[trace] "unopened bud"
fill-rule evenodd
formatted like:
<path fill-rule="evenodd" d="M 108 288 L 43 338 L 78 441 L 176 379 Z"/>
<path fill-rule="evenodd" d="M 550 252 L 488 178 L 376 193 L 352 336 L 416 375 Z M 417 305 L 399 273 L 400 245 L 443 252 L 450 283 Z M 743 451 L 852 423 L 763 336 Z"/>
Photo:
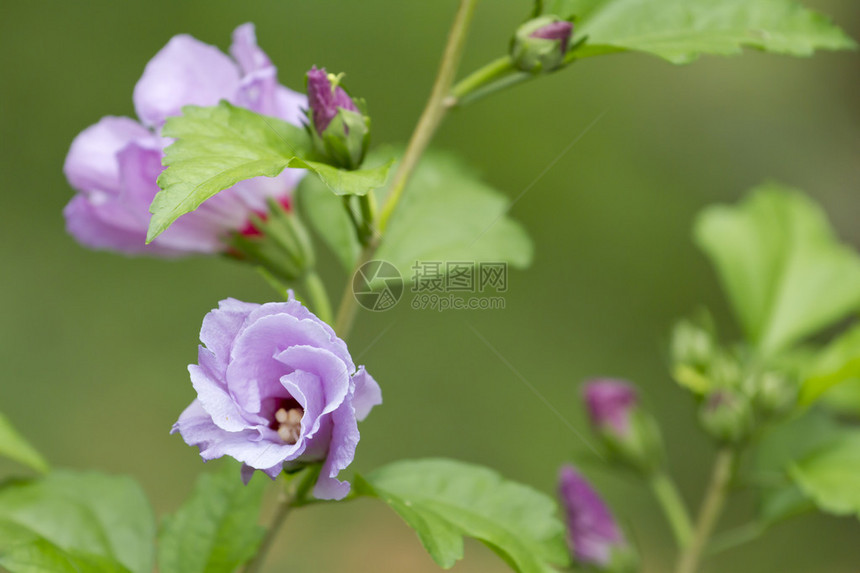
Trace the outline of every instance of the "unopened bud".
<path fill-rule="evenodd" d="M 723 388 L 709 393 L 700 407 L 699 418 L 703 427 L 709 434 L 720 442 L 731 443 L 739 443 L 750 435 L 753 425 L 753 410 L 749 398 L 741 392 Z"/>
<path fill-rule="evenodd" d="M 517 67 L 521 70 L 533 73 L 550 72 L 561 66 L 568 51 L 573 30 L 573 23 L 554 16 L 543 16 L 524 23 L 516 32 L 511 44 L 511 57 Z"/>
<path fill-rule="evenodd" d="M 663 461 L 663 446 L 658 426 L 652 417 L 640 407 L 638 394 L 634 386 L 626 381 L 609 379 L 598 379 L 586 382 L 583 391 L 589 417 L 594 430 L 617 460 L 640 471 L 649 472 L 659 467 Z"/>
<path fill-rule="evenodd" d="M 339 84 L 339 77 L 328 73 L 324 70 L 313 67 L 307 74 L 307 87 L 309 107 L 308 113 L 310 125 L 308 129 L 319 152 L 335 165 L 347 169 L 357 169 L 362 163 L 369 144 L 370 130 L 370 118 Z"/>

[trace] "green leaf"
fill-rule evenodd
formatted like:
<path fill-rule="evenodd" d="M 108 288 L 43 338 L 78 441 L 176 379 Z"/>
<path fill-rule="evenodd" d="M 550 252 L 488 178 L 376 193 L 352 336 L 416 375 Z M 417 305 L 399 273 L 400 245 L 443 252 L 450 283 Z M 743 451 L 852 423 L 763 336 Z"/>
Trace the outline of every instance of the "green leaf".
<path fill-rule="evenodd" d="M 428 152 L 418 165 L 390 221 L 381 245 L 374 258 L 394 263 L 407 283 L 412 277 L 414 264 L 419 261 L 506 262 L 517 268 L 529 266 L 532 256 L 532 244 L 522 227 L 507 216 L 510 200 L 479 179 L 475 174 L 453 155 L 440 152 Z"/>
<path fill-rule="evenodd" d="M 373 472 L 365 478 L 355 480 L 358 494 L 375 496 L 386 502 L 415 530 L 426 549 L 441 568 L 451 568 L 463 555 L 463 535 L 476 538 L 488 546 L 516 571 L 523 573 L 551 573 L 555 571 L 552 565 L 564 566 L 570 564 L 564 537 L 564 525 L 555 517 L 556 505 L 552 499 L 528 487 L 505 480 L 498 474 L 486 468 L 451 460 L 429 459 L 396 462 Z"/>
<path fill-rule="evenodd" d="M 822 210 L 799 191 L 771 183 L 759 187 L 737 206 L 715 206 L 707 208 L 698 218 L 695 228 L 696 240 L 715 265 L 731 304 L 749 340 L 765 355 L 773 355 L 855 311 L 860 303 L 860 259 L 855 252 L 837 241 Z"/>
<path fill-rule="evenodd" d="M 753 480 L 760 484 L 759 517 L 765 527 L 787 518 L 811 510 L 814 506 L 808 496 L 792 482 L 789 471 L 796 462 L 839 437 L 844 430 L 826 413 L 817 409 L 812 409 L 787 421 L 771 426 L 756 445 L 752 464 Z"/>
<path fill-rule="evenodd" d="M 6 457 L 31 468 L 41 473 L 45 473 L 49 470 L 49 466 L 42 456 L 21 436 L 4 415 L 0 414 L 0 455 Z"/>
<path fill-rule="evenodd" d="M 855 417 L 860 417 L 860 378 L 852 378 L 837 385 L 824 392 L 817 402 L 821 406 L 838 414 Z"/>
<path fill-rule="evenodd" d="M 860 429 L 845 432 L 836 440 L 795 465 L 791 471 L 792 477 L 800 487 L 816 504 L 821 510 L 838 515 L 860 515 L 860 459 Z"/>
<path fill-rule="evenodd" d="M 11 547 L 3 546 L 3 566 L 13 569 L 8 563 L 16 563 L 14 571 L 54 571 L 36 566 L 42 559 L 61 559 L 65 553 L 74 561 L 80 559 L 119 563 L 123 567 L 104 570 L 130 571 L 134 573 L 151 573 L 154 563 L 155 524 L 151 509 L 141 489 L 131 478 L 109 476 L 96 473 L 79 473 L 67 471 L 56 471 L 40 479 L 8 483 L 0 491 L 0 519 L 6 530 L 16 527 L 20 531 L 29 531 L 32 535 L 30 542 Z M 32 556 L 33 569 L 26 569 L 28 555 Z"/>
<path fill-rule="evenodd" d="M 198 479 L 191 496 L 175 514 L 165 519 L 159 534 L 158 562 L 160 573 L 229 573 L 254 556 L 265 531 L 258 523 L 265 483 L 262 479 L 253 479 L 246 487 L 241 481 L 238 466 L 229 463 L 222 471 L 212 474 L 202 474 Z"/>
<path fill-rule="evenodd" d="M 856 379 L 860 374 L 860 325 L 856 325 L 838 337 L 819 353 L 806 374 L 802 385 L 800 398 L 802 403 L 809 404 L 815 401 L 831 388 L 850 379 Z"/>
<path fill-rule="evenodd" d="M 303 220 L 309 223 L 323 241 L 333 252 L 342 266 L 347 272 L 351 272 L 360 254 L 361 246 L 357 238 L 355 229 L 346 211 L 342 198 L 333 195 L 319 177 L 304 177 L 295 192 L 297 206 Z"/>
<path fill-rule="evenodd" d="M 372 168 L 360 169 L 348 171 L 315 161 L 307 160 L 296 157 L 290 161 L 289 167 L 302 168 L 315 172 L 328 189 L 336 195 L 351 195 L 362 196 L 374 189 L 382 187 L 385 183 L 393 161 L 389 161 Z"/>
<path fill-rule="evenodd" d="M 207 199 L 243 180 L 258 176 L 275 177 L 298 155 L 309 156 L 311 143 L 307 133 L 300 128 L 275 118 L 265 117 L 222 101 L 218 106 L 210 107 L 185 106 L 182 115 L 168 118 L 161 135 L 177 139 L 165 151 L 163 162 L 168 168 L 157 179 L 162 190 L 156 196 L 150 208 L 152 215 L 147 238 L 148 243 L 170 226 L 178 217 L 196 209 Z"/>
<path fill-rule="evenodd" d="M 147 237 L 149 243 L 180 217 L 196 209 L 206 200 L 241 181 L 259 176 L 275 177 L 288 167 L 304 168 L 315 172 L 334 193 L 362 195 L 385 182 L 389 166 L 383 165 L 368 169 L 345 171 L 317 161 L 311 140 L 306 130 L 276 118 L 266 117 L 223 101 L 216 107 L 183 107 L 183 115 L 169 118 L 161 134 L 177 140 L 165 149 L 164 163 L 168 168 L 158 177 L 158 185 L 163 189 L 156 196 L 150 208 L 152 215 Z"/>
<path fill-rule="evenodd" d="M 77 552 L 65 551 L 53 543 L 29 529 L 18 524 L 0 519 L 0 567 L 13 573 L 129 573 L 129 570 L 113 560 L 100 556 Z"/>
<path fill-rule="evenodd" d="M 824 16 L 808 9 L 794 0 L 549 0 L 544 11 L 565 17 L 576 16 L 576 33 L 589 36 L 584 48 L 595 54 L 615 49 L 633 50 L 652 54 L 677 64 L 689 63 L 703 54 L 730 55 L 740 54 L 745 47 L 794 56 L 809 56 L 817 49 L 837 50 L 856 48 L 856 43 Z"/>

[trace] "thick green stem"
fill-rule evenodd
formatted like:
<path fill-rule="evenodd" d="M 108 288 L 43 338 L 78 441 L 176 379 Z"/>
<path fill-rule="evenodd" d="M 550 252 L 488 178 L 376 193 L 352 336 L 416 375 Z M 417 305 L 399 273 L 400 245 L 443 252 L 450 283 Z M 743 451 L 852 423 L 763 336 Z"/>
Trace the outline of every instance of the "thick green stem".
<path fill-rule="evenodd" d="M 363 250 L 356 265 L 356 269 L 371 259 L 376 251 L 388 222 L 400 199 L 409 179 L 437 129 L 448 108 L 445 103 L 453 82 L 465 43 L 468 28 L 478 0 L 461 0 L 458 10 L 451 28 L 438 72 L 429 98 L 392 180 L 388 196 L 382 207 L 375 232 Z M 335 331 L 342 337 L 347 337 L 351 329 L 357 310 L 357 302 L 352 291 L 351 276 L 344 289 L 334 326 Z"/>
<path fill-rule="evenodd" d="M 683 548 L 687 547 L 691 541 L 693 529 L 691 520 L 686 506 L 670 476 L 664 471 L 654 473 L 650 480 L 650 486 L 672 529 L 678 547 Z"/>
<path fill-rule="evenodd" d="M 302 279 L 303 289 L 315 314 L 322 320 L 328 324 L 331 323 L 333 316 L 331 305 L 323 283 L 321 279 L 315 270 L 311 270 L 306 273 Z"/>
<path fill-rule="evenodd" d="M 690 544 L 686 548 L 681 554 L 676 569 L 676 573 L 697 573 L 702 553 L 711 535 L 725 504 L 737 457 L 736 451 L 731 446 L 726 446 L 718 452 L 710 482 L 703 501 Z"/>

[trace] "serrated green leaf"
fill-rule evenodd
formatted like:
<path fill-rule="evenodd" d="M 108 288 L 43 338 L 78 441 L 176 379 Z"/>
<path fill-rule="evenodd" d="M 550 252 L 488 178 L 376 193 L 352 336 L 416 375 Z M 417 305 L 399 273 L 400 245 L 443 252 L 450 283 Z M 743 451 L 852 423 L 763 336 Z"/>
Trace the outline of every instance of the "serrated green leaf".
<path fill-rule="evenodd" d="M 311 155 L 311 142 L 306 132 L 300 128 L 275 118 L 265 117 L 223 101 L 216 107 L 185 106 L 182 115 L 168 118 L 161 135 L 177 139 L 165 151 L 163 162 L 168 168 L 157 179 L 162 190 L 156 196 L 150 208 L 152 214 L 147 239 L 148 243 L 165 230 L 179 217 L 196 209 L 207 199 L 241 181 L 258 176 L 275 177 L 298 155 L 307 156 Z"/>
<path fill-rule="evenodd" d="M 737 206 L 715 206 L 705 209 L 696 222 L 695 239 L 715 265 L 730 302 L 749 340 L 764 356 L 773 355 L 825 327 L 845 317 L 860 306 L 860 259 L 855 252 L 837 241 L 822 210 L 799 191 L 771 183 L 759 187 Z"/>
<path fill-rule="evenodd" d="M 420 261 L 436 261 L 443 262 L 447 261 L 488 262 L 506 262 L 515 267 L 522 268 L 530 264 L 532 256 L 532 244 L 522 227 L 506 215 L 510 204 L 507 198 L 481 180 L 455 156 L 440 152 L 428 152 L 418 165 L 390 221 L 381 245 L 374 257 L 394 264 L 407 282 L 412 278 L 414 265 Z"/>
<path fill-rule="evenodd" d="M 34 567 L 44 559 L 63 559 L 65 554 L 72 562 L 117 563 L 123 567 L 103 570 L 130 571 L 134 573 L 151 573 L 154 563 L 155 524 L 151 509 L 140 487 L 131 478 L 110 476 L 96 473 L 79 473 L 68 471 L 55 471 L 41 479 L 8 483 L 0 491 L 0 521 L 5 522 L 7 529 L 14 526 L 32 532 L 34 546 L 28 548 L 24 545 L 8 548 L 11 553 L 3 553 L 5 567 L 13 569 L 8 563 L 14 563 L 17 571 L 49 571 L 53 569 L 26 569 L 27 559 L 32 558 Z M 57 554 L 53 546 L 62 552 Z"/>
<path fill-rule="evenodd" d="M 372 190 L 382 187 L 385 183 L 393 161 L 389 161 L 371 168 L 367 168 L 348 171 L 331 166 L 324 163 L 304 159 L 297 157 L 290 160 L 289 167 L 308 169 L 314 171 L 333 194 L 342 196 L 347 195 L 363 196 Z"/>
<path fill-rule="evenodd" d="M 800 488 L 812 499 L 821 510 L 838 515 L 860 515 L 860 447 L 860 430 L 846 431 L 837 439 L 796 464 L 791 470 L 791 475 Z"/>
<path fill-rule="evenodd" d="M 48 464 L 40 454 L 21 436 L 4 415 L 0 414 L 0 456 L 6 457 L 42 473 L 46 473 L 49 468 Z"/>
<path fill-rule="evenodd" d="M 552 565 L 564 566 L 570 563 L 564 538 L 564 525 L 555 517 L 556 505 L 552 499 L 530 488 L 504 479 L 497 473 L 479 466 L 443 459 L 396 462 L 374 472 L 355 484 L 359 494 L 376 496 L 389 504 L 416 532 L 433 559 L 443 568 L 449 568 L 463 556 L 463 536 L 476 538 L 490 547 L 516 571 L 523 573 L 550 573 L 555 571 Z"/>
<path fill-rule="evenodd" d="M 843 382 L 860 377 L 860 324 L 855 326 L 834 340 L 820 352 L 805 375 L 801 389 L 800 399 L 802 403 L 809 404 L 821 397 L 826 391 Z"/>
<path fill-rule="evenodd" d="M 163 189 L 156 196 L 150 208 L 152 215 L 147 237 L 149 243 L 181 216 L 198 208 L 205 200 L 243 180 L 259 176 L 275 177 L 288 167 L 308 169 L 320 177 L 333 192 L 340 195 L 361 195 L 384 184 L 390 164 L 352 171 L 343 170 L 318 161 L 310 138 L 306 130 L 276 118 L 266 117 L 222 101 L 218 106 L 208 107 L 188 106 L 183 108 L 183 115 L 169 118 L 161 134 L 177 140 L 165 149 L 164 163 L 168 168 L 158 177 L 158 185 Z"/>
<path fill-rule="evenodd" d="M 241 481 L 238 466 L 229 463 L 222 471 L 212 474 L 202 474 L 198 479 L 191 496 L 175 514 L 165 519 L 159 534 L 158 562 L 160 573 L 229 573 L 254 556 L 265 532 L 258 522 L 265 481 L 259 478 L 253 479 L 246 487 Z"/>
<path fill-rule="evenodd" d="M 576 16 L 576 32 L 578 36 L 588 35 L 584 48 L 598 54 L 601 50 L 622 49 L 633 50 L 652 54 L 677 64 L 689 63 L 703 54 L 730 55 L 740 54 L 745 46 L 770 52 L 798 56 L 810 56 L 816 49 L 835 50 L 856 48 L 856 43 L 824 16 L 806 8 L 794 0 L 550 0 L 545 3 L 544 12 L 567 17 Z"/>

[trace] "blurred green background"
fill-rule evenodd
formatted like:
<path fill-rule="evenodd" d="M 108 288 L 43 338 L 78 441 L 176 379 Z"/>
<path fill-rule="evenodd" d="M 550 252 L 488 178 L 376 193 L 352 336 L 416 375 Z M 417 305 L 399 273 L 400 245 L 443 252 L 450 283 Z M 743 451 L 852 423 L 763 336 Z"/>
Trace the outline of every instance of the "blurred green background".
<path fill-rule="evenodd" d="M 632 54 L 582 61 L 563 73 L 514 89 L 449 116 L 436 142 L 463 155 L 510 198 L 520 194 L 597 115 L 603 118 L 512 208 L 536 241 L 536 257 L 530 271 L 512 273 L 504 311 L 415 311 L 402 304 L 391 312 L 361 315 L 350 347 L 382 385 L 386 403 L 365 422 L 355 468 L 365 470 L 402 457 L 447 456 L 480 462 L 552 493 L 558 467 L 587 448 L 470 329 L 471 324 L 577 428 L 586 429 L 578 392 L 584 378 L 599 375 L 625 376 L 641 384 L 646 401 L 662 420 L 672 467 L 688 500 L 699 499 L 713 450 L 696 427 L 689 397 L 667 378 L 663 348 L 672 321 L 703 304 L 713 309 L 726 334 L 736 335 L 711 269 L 689 240 L 692 217 L 706 203 L 737 200 L 750 187 L 770 177 L 804 189 L 825 205 L 842 237 L 859 246 L 857 183 L 860 179 L 860 56 L 825 53 L 804 60 L 750 53 L 736 59 L 710 58 L 679 68 L 653 58 Z M 146 63 L 175 34 L 186 32 L 226 50 L 234 26 L 255 21 L 260 43 L 278 66 L 281 82 L 298 89 L 312 63 L 348 73 L 349 88 L 369 101 L 377 143 L 406 141 L 428 92 L 456 1 L 403 1 L 238 3 L 157 1 L 145 2 L 6 2 L 0 22 L 0 125 L 2 312 L 0 408 L 56 465 L 130 474 L 140 479 L 160 515 L 178 506 L 203 466 L 195 451 L 167 430 L 194 395 L 184 367 L 196 358 L 197 333 L 204 314 L 226 296 L 263 302 L 275 296 L 253 271 L 225 261 L 205 258 L 176 262 L 128 258 L 83 249 L 64 233 L 61 209 L 73 193 L 60 172 L 72 137 L 104 115 L 134 115 L 130 94 Z M 270 562 L 270 571 L 436 572 L 410 531 L 382 505 L 362 501 L 340 507 L 306 509 L 290 519 Z M 860 529 L 855 521 L 812 516 L 778 526 L 759 543 L 714 558 L 708 571 L 856 572 Z M 672 557 L 671 537 L 643 486 L 590 467 L 589 471 L 644 550 L 647 572 L 665 572 Z M 527 0 L 481 3 L 462 67 L 469 71 L 505 50 L 510 32 L 528 11 Z M 807 0 L 811 4 L 860 38 L 860 5 L 854 0 Z M 506 571 L 487 549 L 472 543 L 456 572 Z M 752 500 L 742 497 L 731 507 L 723 525 L 741 524 L 752 512 Z M 325 270 L 335 295 L 345 277 L 332 266 Z"/>

